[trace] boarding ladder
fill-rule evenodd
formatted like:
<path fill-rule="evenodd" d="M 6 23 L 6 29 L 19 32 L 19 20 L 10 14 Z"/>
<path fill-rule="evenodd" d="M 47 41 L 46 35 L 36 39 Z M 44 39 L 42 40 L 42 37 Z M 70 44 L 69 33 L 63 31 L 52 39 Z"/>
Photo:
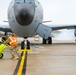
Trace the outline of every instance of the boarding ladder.
<path fill-rule="evenodd" d="M 35 44 L 35 48 L 39 48 L 39 45 L 40 39 L 39 35 L 35 35 L 34 40 Z"/>
<path fill-rule="evenodd" d="M 39 35 L 35 35 L 34 40 L 37 45 L 40 41 L 40 39 Z"/>

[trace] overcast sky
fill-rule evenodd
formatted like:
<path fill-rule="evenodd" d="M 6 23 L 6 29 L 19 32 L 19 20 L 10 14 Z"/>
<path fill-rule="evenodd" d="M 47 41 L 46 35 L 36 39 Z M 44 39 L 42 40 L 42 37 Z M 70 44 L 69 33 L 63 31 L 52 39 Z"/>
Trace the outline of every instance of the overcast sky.
<path fill-rule="evenodd" d="M 41 2 L 44 12 L 44 20 L 52 20 L 51 24 L 76 24 L 76 0 L 38 0 Z M 1 0 L 0 5 L 0 24 L 4 23 L 3 22 L 3 20 L 7 20 L 7 12 L 8 6 L 11 0 Z"/>

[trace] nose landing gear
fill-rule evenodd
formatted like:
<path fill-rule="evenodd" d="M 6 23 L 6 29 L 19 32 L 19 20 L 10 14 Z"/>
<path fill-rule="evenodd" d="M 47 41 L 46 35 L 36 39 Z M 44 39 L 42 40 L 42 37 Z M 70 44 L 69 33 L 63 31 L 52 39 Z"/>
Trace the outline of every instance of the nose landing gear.
<path fill-rule="evenodd" d="M 21 43 L 21 49 L 24 49 L 26 46 L 26 49 L 30 49 L 30 42 L 26 39 L 28 38 L 24 38 L 24 39 Z"/>

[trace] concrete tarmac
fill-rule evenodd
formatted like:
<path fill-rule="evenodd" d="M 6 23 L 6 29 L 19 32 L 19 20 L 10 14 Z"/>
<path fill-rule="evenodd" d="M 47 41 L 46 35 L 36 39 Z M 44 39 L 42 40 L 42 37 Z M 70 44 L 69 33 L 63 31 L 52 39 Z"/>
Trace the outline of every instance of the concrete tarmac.
<path fill-rule="evenodd" d="M 27 58 L 26 74 L 27 75 L 76 75 L 76 43 L 73 42 L 71 43 L 65 41 L 63 44 L 62 41 L 54 41 L 52 45 L 47 45 L 49 44 L 43 45 L 38 44 L 40 45 L 31 45 L 31 47 L 33 51 L 34 52 L 29 52 Z M 6 49 L 3 53 L 4 53 L 4 57 L 1 59 L 0 60 L 0 75 L 13 75 L 15 69 L 18 62 L 18 60 L 14 59 L 11 60 L 10 58 L 11 56 L 9 50 L 10 49 Z"/>

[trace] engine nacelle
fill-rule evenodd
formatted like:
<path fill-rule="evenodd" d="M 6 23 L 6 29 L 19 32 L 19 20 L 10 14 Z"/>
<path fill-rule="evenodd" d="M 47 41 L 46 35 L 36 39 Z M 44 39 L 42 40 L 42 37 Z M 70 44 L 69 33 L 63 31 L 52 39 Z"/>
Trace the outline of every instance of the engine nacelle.
<path fill-rule="evenodd" d="M 76 30 L 75 28 L 74 32 L 75 38 L 76 36 Z"/>

